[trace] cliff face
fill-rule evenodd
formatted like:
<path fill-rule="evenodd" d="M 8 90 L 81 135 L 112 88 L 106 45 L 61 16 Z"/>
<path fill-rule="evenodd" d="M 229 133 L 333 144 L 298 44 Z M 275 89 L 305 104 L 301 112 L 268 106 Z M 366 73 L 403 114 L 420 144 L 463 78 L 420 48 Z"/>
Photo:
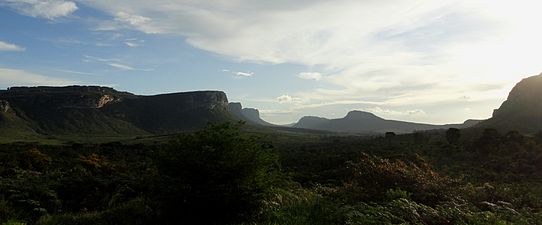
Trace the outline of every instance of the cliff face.
<path fill-rule="evenodd" d="M 490 127 L 508 131 L 509 130 L 516 130 L 529 133 L 537 132 L 537 131 L 542 130 L 542 101 L 539 100 L 542 95 L 542 74 L 524 79 L 517 84 L 510 92 L 508 98 L 500 107 L 494 111 L 492 118 L 479 124 L 480 127 Z"/>
<path fill-rule="evenodd" d="M 229 103 L 229 111 L 234 115 L 240 119 L 245 121 L 251 124 L 267 126 L 276 126 L 272 124 L 267 122 L 262 119 L 261 118 L 258 110 L 253 108 L 243 108 L 241 104 L 242 103 L 232 102 L 234 103 Z"/>
<path fill-rule="evenodd" d="M 232 121 L 233 118 L 228 111 L 228 100 L 224 92 L 214 91 L 200 91 L 196 92 L 192 92 L 168 94 L 151 96 L 139 96 L 135 98 L 129 98 L 115 104 L 110 104 L 101 110 L 112 117 L 128 121 L 135 125 L 153 133 L 161 133 L 173 131 L 181 131 L 187 129 L 193 129 L 200 128 L 211 122 L 219 122 Z"/>
<path fill-rule="evenodd" d="M 15 87 L 0 92 L 0 111 L 7 112 L 11 109 L 18 121 L 23 121 L 37 133 L 57 135 L 87 134 L 108 136 L 115 135 L 135 135 L 151 133 L 164 133 L 198 128 L 204 126 L 209 122 L 230 121 L 228 110 L 228 101 L 225 93 L 216 91 L 208 91 L 179 93 L 151 96 L 140 96 L 125 92 L 120 92 L 111 88 L 92 86 L 71 86 L 69 87 Z M 3 119 L 0 123 L 10 123 Z"/>
<path fill-rule="evenodd" d="M 129 93 L 116 91 L 110 88 L 93 86 L 70 86 L 68 87 L 15 87 L 4 91 L 0 91 L 0 98 L 18 105 L 22 105 L 30 107 L 59 108 L 100 108 L 110 103 L 120 101 L 126 97 L 130 97 L 135 96 Z"/>

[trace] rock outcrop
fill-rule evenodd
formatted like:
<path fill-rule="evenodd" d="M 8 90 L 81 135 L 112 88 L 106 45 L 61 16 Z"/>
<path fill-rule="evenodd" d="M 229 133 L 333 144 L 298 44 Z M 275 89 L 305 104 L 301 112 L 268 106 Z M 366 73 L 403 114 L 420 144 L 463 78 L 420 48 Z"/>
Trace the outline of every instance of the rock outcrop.
<path fill-rule="evenodd" d="M 542 130 L 542 101 L 539 100 L 542 95 L 542 74 L 530 77 L 522 80 L 512 89 L 506 101 L 501 105 L 499 109 L 494 110 L 493 117 L 479 124 L 480 127 L 489 127 L 507 131 L 516 130 L 528 133 L 533 133 Z"/>
<path fill-rule="evenodd" d="M 0 100 L 0 112 L 4 112 L 4 113 L 8 112 L 11 108 L 9 102 L 5 100 Z"/>
<path fill-rule="evenodd" d="M 120 135 L 136 135 L 152 133 L 166 133 L 200 128 L 211 122 L 233 121 L 232 117 L 228 111 L 228 101 L 225 93 L 218 91 L 203 91 L 146 96 L 135 95 L 127 92 L 120 92 L 108 87 L 88 86 L 70 86 L 68 87 L 16 87 L 0 91 L 0 111 L 14 110 L 14 115 L 10 115 L 9 119 L 3 119 L 0 123 L 9 123 L 9 121 L 22 121 L 38 133 L 49 135 L 76 135 L 85 134 L 111 136 Z M 17 127 L 9 124 L 1 127 Z"/>
<path fill-rule="evenodd" d="M 272 124 L 265 121 L 260 117 L 259 110 L 252 108 L 243 108 L 241 104 L 242 103 L 235 102 L 231 102 L 233 103 L 229 103 L 229 111 L 238 118 L 251 124 L 267 126 L 276 126 Z"/>

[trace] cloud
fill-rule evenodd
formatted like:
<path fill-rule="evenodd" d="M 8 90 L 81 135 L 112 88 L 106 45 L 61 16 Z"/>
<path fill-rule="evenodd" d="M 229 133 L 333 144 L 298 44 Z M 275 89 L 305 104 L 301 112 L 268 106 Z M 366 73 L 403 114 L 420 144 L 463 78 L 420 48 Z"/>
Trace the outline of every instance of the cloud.
<path fill-rule="evenodd" d="M 6 88 L 13 86 L 41 86 L 39 85 L 48 86 L 61 86 L 77 84 L 80 82 L 51 77 L 43 75 L 37 74 L 32 73 L 21 70 L 6 68 L 0 68 L 0 87 Z"/>
<path fill-rule="evenodd" d="M 17 45 L 1 41 L 0 42 L 0 51 L 25 51 L 25 48 Z"/>
<path fill-rule="evenodd" d="M 302 102 L 300 98 L 295 98 L 289 95 L 282 95 L 276 98 L 276 99 L 280 104 L 287 103 L 300 103 Z"/>
<path fill-rule="evenodd" d="M 250 77 L 254 76 L 254 72 L 246 72 L 238 71 L 234 71 L 227 69 L 222 69 L 221 71 L 225 73 L 229 73 L 234 75 L 239 78 L 246 77 Z"/>
<path fill-rule="evenodd" d="M 298 73 L 298 77 L 302 79 L 313 80 L 319 81 L 322 77 L 322 74 L 317 72 L 303 72 L 299 74 Z"/>
<path fill-rule="evenodd" d="M 59 17 L 63 17 L 68 16 L 77 10 L 78 8 L 75 2 L 71 1 L 59 0 L 5 0 L 4 3 L 0 3 L 0 4 L 6 4 L 20 13 L 27 16 L 43 18 L 53 20 Z"/>
<path fill-rule="evenodd" d="M 130 66 L 118 63 L 108 63 L 106 64 L 114 68 L 122 70 L 128 70 L 133 71 L 131 70 L 136 70 L 135 68 Z"/>
<path fill-rule="evenodd" d="M 278 97 L 277 96 L 277 101 L 280 103 L 288 103 L 293 101 L 293 98 L 291 96 L 287 95 L 283 95 Z"/>
<path fill-rule="evenodd" d="M 129 71 L 153 71 L 153 69 L 147 69 L 137 68 L 130 65 L 128 65 L 121 60 L 120 59 L 110 58 L 103 58 L 86 55 L 84 55 L 83 61 L 89 63 L 100 63 L 116 69 L 118 70 Z"/>
<path fill-rule="evenodd" d="M 418 109 L 402 111 L 392 110 L 388 109 L 384 109 L 380 107 L 375 107 L 371 108 L 368 108 L 365 110 L 374 113 L 378 115 L 384 115 L 394 117 L 414 117 L 425 116 L 426 114 L 424 110 Z"/>
<path fill-rule="evenodd" d="M 128 39 L 123 43 L 127 46 L 133 48 L 143 46 L 141 45 L 145 42 L 142 40 L 132 39 Z"/>
<path fill-rule="evenodd" d="M 542 33 L 535 30 L 542 16 L 537 10 L 542 6 L 541 2 L 522 0 L 518 3 L 513 1 L 463 0 L 395 0 L 381 1 L 337 0 L 261 1 L 247 0 L 225 1 L 202 0 L 198 1 L 144 0 L 81 0 L 80 3 L 100 10 L 110 15 L 113 19 L 103 23 L 113 29 L 132 29 L 147 33 L 177 35 L 192 46 L 242 62 L 303 65 L 310 70 L 315 67 L 326 77 L 320 80 L 318 88 L 290 94 L 300 97 L 305 105 L 319 105 L 338 102 L 373 101 L 392 106 L 418 104 L 414 107 L 422 109 L 428 105 L 445 102 L 458 104 L 458 97 L 466 95 L 476 100 L 491 98 L 496 102 L 507 93 L 506 87 L 527 75 L 540 73 L 542 69 L 538 57 L 542 47 L 539 43 Z M 489 82 L 504 86 L 475 86 Z M 476 87 L 467 91 L 465 87 Z"/>
<path fill-rule="evenodd" d="M 123 29 L 132 29 L 141 31 L 145 33 L 151 34 L 162 33 L 162 29 L 158 26 L 153 25 L 151 18 L 134 14 L 132 14 L 122 11 L 120 11 L 115 13 L 113 20 L 104 21 L 97 26 L 96 30 L 101 31 L 111 31 Z"/>
<path fill-rule="evenodd" d="M 53 69 L 56 71 L 64 73 L 80 75 L 92 76 L 96 75 L 96 74 L 85 72 L 77 71 L 73 70 L 61 69 Z"/>
<path fill-rule="evenodd" d="M 254 73 L 252 72 L 236 72 L 235 74 L 238 76 L 246 77 L 250 77 L 254 75 Z"/>
<path fill-rule="evenodd" d="M 131 47 L 137 47 L 140 45 L 138 43 L 130 42 L 124 42 L 126 46 Z"/>

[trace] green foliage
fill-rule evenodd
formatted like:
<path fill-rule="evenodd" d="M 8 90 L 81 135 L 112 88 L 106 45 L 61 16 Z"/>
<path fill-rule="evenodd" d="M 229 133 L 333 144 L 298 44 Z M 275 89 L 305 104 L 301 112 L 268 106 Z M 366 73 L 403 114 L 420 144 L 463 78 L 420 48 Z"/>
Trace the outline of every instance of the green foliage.
<path fill-rule="evenodd" d="M 403 198 L 406 199 L 410 199 L 412 195 L 413 194 L 403 190 L 400 189 L 400 188 L 397 188 L 393 189 L 389 189 L 385 194 L 385 200 L 387 200 L 389 201 Z"/>
<path fill-rule="evenodd" d="M 160 187 L 163 215 L 169 223 L 186 220 L 192 223 L 200 223 L 205 224 L 234 222 L 244 218 L 250 218 L 259 212 L 265 198 L 276 183 L 278 176 L 277 156 L 269 149 L 251 137 L 247 137 L 240 132 L 239 125 L 228 124 L 210 125 L 207 129 L 195 133 L 181 136 L 170 144 L 163 152 L 158 167 L 159 173 L 165 175 L 162 188 Z M 214 212 L 212 217 L 207 215 L 210 211 Z"/>
<path fill-rule="evenodd" d="M 534 138 L 512 131 L 501 135 L 495 130 L 478 131 L 462 130 L 461 141 L 454 144 L 447 144 L 446 132 L 429 132 L 385 138 L 280 136 L 276 134 L 262 134 L 257 138 L 239 130 L 240 125 L 222 124 L 212 126 L 199 132 L 185 134 L 166 145 L 128 145 L 117 143 L 53 146 L 30 144 L 0 145 L 0 224 L 264 224 L 452 224 L 541 224 L 542 218 L 542 145 Z"/>
<path fill-rule="evenodd" d="M 26 223 L 15 220 L 10 220 L 4 223 L 1 224 L 3 225 L 26 225 Z"/>
<path fill-rule="evenodd" d="M 99 212 L 91 212 L 71 214 L 65 214 L 42 217 L 37 223 L 37 225 L 63 225 L 67 224 L 88 225 L 141 225 L 152 224 L 153 220 L 152 215 L 152 210 L 143 199 L 138 198 L 122 204 L 118 206 Z"/>
<path fill-rule="evenodd" d="M 453 144 L 457 144 L 461 136 L 461 131 L 459 129 L 455 128 L 449 128 L 446 133 L 446 138 L 448 142 L 448 143 Z"/>
<path fill-rule="evenodd" d="M 43 153 L 38 149 L 36 148 L 32 148 L 24 153 L 20 156 L 19 163 L 21 168 L 30 170 L 41 171 L 41 172 L 45 171 L 50 164 L 52 160 L 49 156 Z"/>
<path fill-rule="evenodd" d="M 448 177 L 442 176 L 432 169 L 428 163 L 423 161 L 416 163 L 399 160 L 391 160 L 365 154 L 361 154 L 360 160 L 348 163 L 352 174 L 352 179 L 344 186 L 344 198 L 348 201 L 382 200 L 389 194 L 390 190 L 397 189 L 403 190 L 412 193 L 412 198 L 417 201 L 428 204 L 434 204 L 447 198 L 447 194 L 453 186 L 455 182 Z"/>

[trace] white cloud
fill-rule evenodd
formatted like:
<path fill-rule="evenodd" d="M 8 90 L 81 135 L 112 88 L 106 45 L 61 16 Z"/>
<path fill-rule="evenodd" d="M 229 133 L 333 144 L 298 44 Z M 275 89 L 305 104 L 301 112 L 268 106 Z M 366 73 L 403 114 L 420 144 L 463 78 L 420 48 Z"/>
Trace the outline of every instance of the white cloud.
<path fill-rule="evenodd" d="M 108 63 L 106 64 L 114 68 L 122 70 L 136 70 L 135 68 L 128 65 L 126 65 L 118 63 Z"/>
<path fill-rule="evenodd" d="M 424 110 L 418 109 L 402 111 L 392 110 L 388 109 L 384 109 L 380 107 L 373 107 L 371 108 L 367 108 L 366 111 L 374 113 L 378 115 L 381 115 L 385 117 L 387 116 L 396 117 L 394 118 L 400 117 L 398 118 L 405 117 L 414 117 L 425 116 L 426 114 Z"/>
<path fill-rule="evenodd" d="M 25 51 L 25 48 L 17 45 L 1 41 L 0 42 L 0 51 Z"/>
<path fill-rule="evenodd" d="M 126 46 L 134 48 L 135 47 L 139 47 L 140 45 L 140 44 L 136 42 L 127 41 L 123 43 L 126 45 Z"/>
<path fill-rule="evenodd" d="M 322 74 L 317 72 L 303 72 L 299 74 L 298 73 L 298 77 L 302 79 L 312 80 L 316 80 L 317 81 L 321 79 L 322 78 Z"/>
<path fill-rule="evenodd" d="M 37 17 L 44 18 L 52 20 L 59 17 L 63 17 L 67 16 L 71 14 L 78 9 L 77 5 L 73 1 L 57 0 L 4 0 L 4 3 L 0 3 L 0 4 L 6 4 L 14 9 L 21 14 L 33 17 Z"/>
<path fill-rule="evenodd" d="M 172 34 L 181 36 L 192 46 L 237 60 L 273 64 L 287 63 L 304 65 L 308 68 L 316 68 L 326 76 L 321 81 L 318 89 L 291 94 L 302 98 L 305 105 L 333 104 L 339 102 L 373 101 L 392 106 L 404 106 L 415 103 L 414 107 L 426 110 L 427 105 L 445 102 L 457 104 L 458 98 L 467 95 L 476 101 L 490 99 L 497 103 L 506 97 L 508 87 L 523 77 L 542 71 L 538 57 L 542 47 L 539 43 L 542 35 L 536 28 L 542 16 L 538 11 L 542 6 L 542 2 L 526 0 L 511 1 L 469 0 L 395 0 L 379 1 L 339 0 L 335 1 L 315 0 L 291 1 L 287 0 L 267 1 L 242 0 L 228 1 L 201 0 L 197 1 L 147 0 L 82 0 L 79 2 L 108 13 L 113 19 L 107 23 L 114 29 L 133 29 L 148 33 Z M 465 87 L 474 87 L 488 82 L 506 84 L 499 87 L 482 87 L 466 90 Z"/>
<path fill-rule="evenodd" d="M 251 77 L 254 76 L 254 72 L 246 72 L 238 71 L 234 71 L 227 69 L 222 69 L 221 71 L 225 73 L 230 73 L 234 75 L 239 78 L 247 77 Z"/>
<path fill-rule="evenodd" d="M 147 69 L 137 68 L 127 64 L 123 62 L 124 61 L 119 59 L 113 58 L 103 58 L 86 55 L 84 55 L 83 61 L 89 63 L 97 63 L 104 64 L 111 67 L 119 70 L 128 71 L 153 71 L 153 69 Z"/>
<path fill-rule="evenodd" d="M 254 75 L 254 73 L 252 72 L 236 72 L 235 74 L 238 76 L 246 77 L 250 77 Z"/>
<path fill-rule="evenodd" d="M 57 78 L 32 73 L 21 70 L 6 68 L 0 68 L 0 87 L 4 88 L 14 86 L 37 86 L 41 85 L 46 86 L 61 86 L 77 84 L 79 82 Z"/>
<path fill-rule="evenodd" d="M 293 103 L 297 104 L 302 102 L 300 98 L 296 98 L 289 95 L 282 95 L 276 98 L 276 99 L 280 104 L 287 103 Z"/>
<path fill-rule="evenodd" d="M 293 98 L 291 96 L 287 95 L 283 95 L 278 97 L 277 96 L 277 101 L 280 103 L 287 103 L 292 102 Z"/>
<path fill-rule="evenodd" d="M 115 12 L 114 20 L 104 21 L 97 26 L 96 30 L 101 31 L 112 31 L 122 29 L 133 29 L 141 31 L 145 33 L 151 34 L 162 33 L 163 31 L 159 26 L 152 23 L 152 19 L 148 17 L 128 13 L 123 11 Z"/>
<path fill-rule="evenodd" d="M 72 70 L 62 69 L 53 69 L 56 71 L 64 73 L 79 75 L 93 76 L 96 74 L 85 72 Z"/>

